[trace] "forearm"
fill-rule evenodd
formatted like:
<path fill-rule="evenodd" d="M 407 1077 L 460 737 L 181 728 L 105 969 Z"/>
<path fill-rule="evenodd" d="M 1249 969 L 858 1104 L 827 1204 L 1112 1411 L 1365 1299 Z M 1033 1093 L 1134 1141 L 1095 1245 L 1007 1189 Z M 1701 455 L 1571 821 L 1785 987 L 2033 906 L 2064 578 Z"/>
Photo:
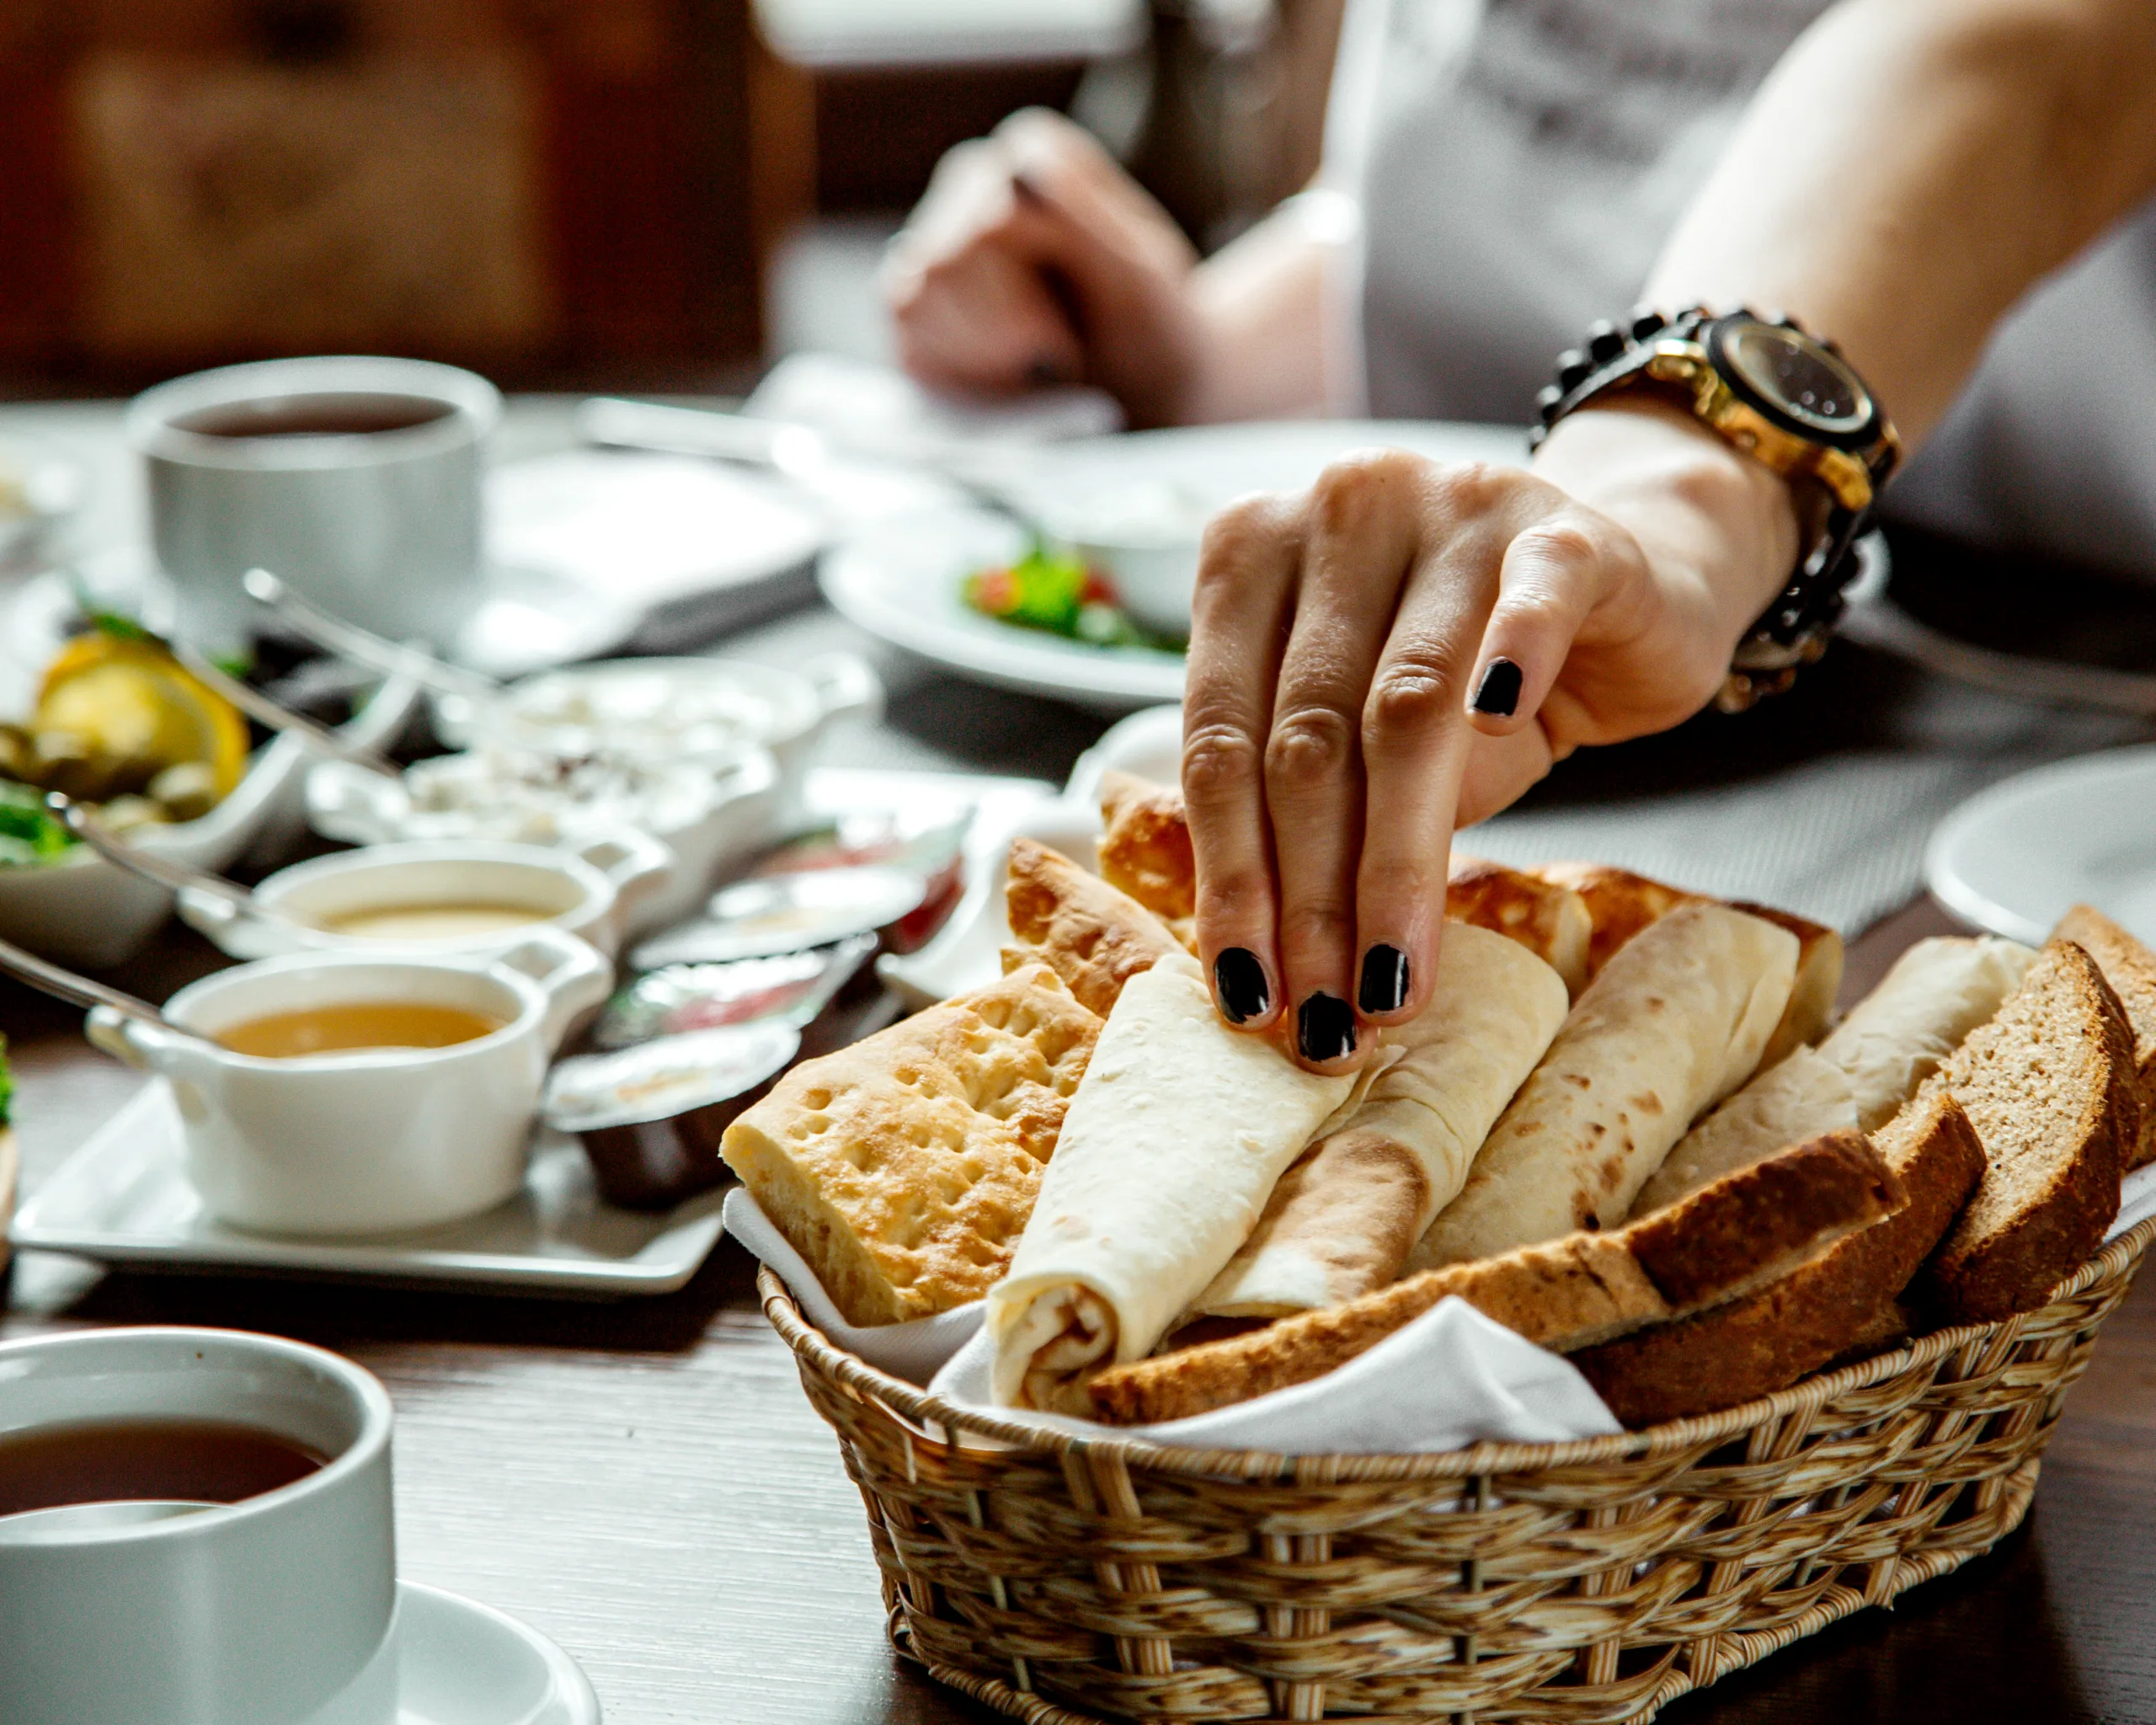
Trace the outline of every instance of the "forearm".
<path fill-rule="evenodd" d="M 1189 291 L 1200 334 L 1201 353 L 1183 418 L 1198 422 L 1319 415 L 1335 407 L 1344 393 L 1334 328 L 1344 310 L 1335 303 L 1345 237 L 1327 232 L 1324 213 L 1296 199 L 1217 253 L 1193 272 Z"/>
<path fill-rule="evenodd" d="M 1755 99 L 1735 141 L 1663 251 L 1644 296 L 1650 303 L 1785 309 L 1839 343 L 1886 404 L 1910 445 L 1919 442 L 1957 393 L 1998 319 L 2026 289 L 2156 189 L 2156 8 L 2146 0 L 1844 0 L 1798 41 Z"/>

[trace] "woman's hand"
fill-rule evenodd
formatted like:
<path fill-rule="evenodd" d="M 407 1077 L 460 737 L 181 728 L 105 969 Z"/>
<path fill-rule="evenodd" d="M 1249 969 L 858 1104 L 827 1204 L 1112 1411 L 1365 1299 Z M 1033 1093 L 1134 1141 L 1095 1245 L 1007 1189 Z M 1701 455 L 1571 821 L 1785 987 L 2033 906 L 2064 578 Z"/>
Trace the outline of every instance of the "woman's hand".
<path fill-rule="evenodd" d="M 988 137 L 958 146 L 940 163 L 928 192 L 889 249 L 882 280 L 905 368 L 930 385 L 1001 393 L 1058 382 L 1091 382 L 1118 398 L 1134 425 L 1169 424 L 1186 416 L 1202 366 L 1203 339 L 1190 287 L 1198 255 L 1171 217 L 1082 129 L 1045 109 L 1015 114 Z"/>
<path fill-rule="evenodd" d="M 1306 494 L 1247 499 L 1216 516 L 1206 536 L 1197 596 L 1185 711 L 1183 784 L 1197 854 L 1198 940 L 1224 1017 L 1255 1029 L 1291 1011 L 1299 1058 L 1321 1071 L 1353 1065 L 1361 1025 L 1402 1022 L 1422 1009 L 1435 969 L 1452 830 L 1503 808 L 1576 748 L 1658 731 L 1696 712 L 1716 691 L 1736 642 L 1785 580 L 1795 558 L 1796 524 L 1785 483 L 1675 410 L 1647 406 L 1580 413 L 1552 433 L 1531 473 L 1375 451 L 1337 462 Z"/>

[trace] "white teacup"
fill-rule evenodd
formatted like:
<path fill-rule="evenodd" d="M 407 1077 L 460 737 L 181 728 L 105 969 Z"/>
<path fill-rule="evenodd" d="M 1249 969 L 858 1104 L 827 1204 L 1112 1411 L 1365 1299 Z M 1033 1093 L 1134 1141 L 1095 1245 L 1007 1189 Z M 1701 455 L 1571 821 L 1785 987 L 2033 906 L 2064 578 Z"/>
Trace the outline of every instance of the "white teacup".
<path fill-rule="evenodd" d="M 500 417 L 500 396 L 485 379 L 451 366 L 394 357 L 338 356 L 264 360 L 176 378 L 137 396 L 127 414 L 128 437 L 147 463 L 152 534 L 158 562 L 175 585 L 180 633 L 200 645 L 232 651 L 244 644 L 254 613 L 239 585 L 249 568 L 268 567 L 300 593 L 354 622 L 399 639 L 416 635 L 446 649 L 483 599 L 481 449 Z"/>
<path fill-rule="evenodd" d="M 100 1007 L 90 1016 L 89 1033 L 101 1045 L 169 1079 L 184 1124 L 189 1176 L 205 1206 L 223 1222 L 260 1231 L 322 1236 L 372 1234 L 433 1226 L 488 1210 L 520 1190 L 527 1166 L 530 1131 L 550 1056 L 578 1016 L 602 1000 L 611 985 L 612 965 L 583 940 L 542 926 L 497 959 L 304 953 L 236 966 L 181 989 L 163 1009 L 183 1035 Z M 336 1005 L 373 1002 L 446 1006 L 499 1021 L 494 1032 L 439 1048 L 377 1048 L 277 1059 L 237 1054 L 206 1039 L 270 1015 Z"/>
<path fill-rule="evenodd" d="M 395 1572 L 391 1482 L 391 1402 L 380 1384 L 360 1367 L 326 1351 L 270 1337 L 221 1330 L 163 1327 L 87 1331 L 0 1344 L 0 1445 L 49 1429 L 114 1422 L 208 1420 L 264 1430 L 328 1458 L 319 1470 L 259 1496 L 141 1519 L 127 1506 L 75 1506 L 0 1517 L 0 1717 L 13 1725 L 389 1725 L 396 1712 Z"/>
<path fill-rule="evenodd" d="M 254 889 L 254 902 L 272 916 L 249 916 L 225 895 L 198 889 L 182 889 L 178 906 L 183 918 L 235 958 L 253 959 L 307 950 L 385 955 L 395 948 L 458 956 L 501 954 L 542 923 L 576 936 L 611 958 L 643 900 L 663 889 L 676 872 L 675 858 L 669 846 L 632 828 L 616 837 L 592 841 L 574 851 L 499 841 L 419 841 L 370 846 L 295 864 L 270 875 Z M 445 913 L 429 932 L 398 933 L 392 925 L 345 931 L 340 921 L 415 911 Z M 530 913 L 525 924 L 455 932 L 449 914 L 459 906 Z"/>

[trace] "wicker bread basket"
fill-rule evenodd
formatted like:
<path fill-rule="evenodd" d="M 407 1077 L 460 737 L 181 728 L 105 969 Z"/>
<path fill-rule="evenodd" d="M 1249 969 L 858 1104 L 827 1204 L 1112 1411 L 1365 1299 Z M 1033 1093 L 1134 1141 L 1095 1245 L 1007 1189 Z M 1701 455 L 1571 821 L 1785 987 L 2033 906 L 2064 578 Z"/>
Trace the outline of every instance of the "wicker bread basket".
<path fill-rule="evenodd" d="M 795 1356 L 809 1401 L 833 1428 L 866 1505 L 894 1642 L 942 1681 L 1033 1725 L 1118 1720 L 1598 1722 L 1645 1722 L 1671 1700 L 1983 1553 L 2024 1518 L 2049 1434 L 2110 1311 L 2123 1298 L 2156 1228 L 2152 1217 L 2108 1244 L 2038 1309 L 2002 1323 L 1956 1327 L 1742 1407 L 1623 1436 L 1543 1445 L 1495 1445 L 1433 1455 L 1299 1457 L 1046 1434 L 931 1397 L 829 1343 L 769 1270 L 759 1278 L 766 1312 Z"/>

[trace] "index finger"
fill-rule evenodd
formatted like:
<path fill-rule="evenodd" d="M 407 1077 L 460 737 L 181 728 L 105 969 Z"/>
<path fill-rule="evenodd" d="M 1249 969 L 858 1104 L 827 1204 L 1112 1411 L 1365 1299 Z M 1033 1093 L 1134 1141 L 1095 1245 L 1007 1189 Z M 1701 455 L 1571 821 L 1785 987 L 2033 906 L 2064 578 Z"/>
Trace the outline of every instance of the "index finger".
<path fill-rule="evenodd" d="M 1182 778 L 1196 863 L 1198 943 L 1221 1014 L 1232 1024 L 1260 1029 L 1275 1022 L 1283 997 L 1276 937 L 1278 900 L 1263 784 L 1263 757 L 1272 719 L 1274 686 L 1293 613 L 1294 582 L 1300 558 L 1300 530 L 1287 499 L 1259 496 L 1232 505 L 1209 524 L 1202 550 L 1186 684 Z"/>

